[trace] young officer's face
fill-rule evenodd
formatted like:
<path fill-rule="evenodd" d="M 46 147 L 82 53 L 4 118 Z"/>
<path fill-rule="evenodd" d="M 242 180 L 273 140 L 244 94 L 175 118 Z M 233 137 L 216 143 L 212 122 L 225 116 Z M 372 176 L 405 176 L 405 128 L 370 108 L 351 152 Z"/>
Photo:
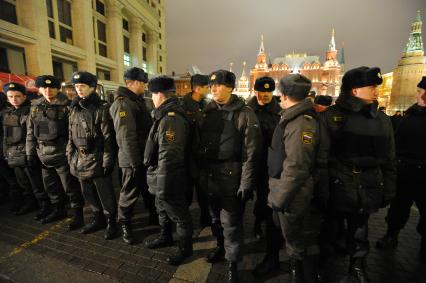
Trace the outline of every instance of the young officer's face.
<path fill-rule="evenodd" d="M 214 101 L 219 104 L 225 104 L 229 101 L 233 89 L 224 85 L 220 84 L 214 84 L 210 86 L 212 96 Z"/>
<path fill-rule="evenodd" d="M 55 99 L 59 91 L 57 88 L 45 87 L 40 87 L 39 90 L 40 93 L 44 96 L 46 100 L 50 102 L 51 101 Z"/>
<path fill-rule="evenodd" d="M 14 90 L 9 90 L 7 93 L 7 97 L 10 104 L 14 107 L 19 107 L 26 99 L 26 94 L 25 96 L 22 92 Z"/>
<path fill-rule="evenodd" d="M 259 105 L 265 105 L 270 103 L 272 99 L 272 92 L 263 92 L 258 91 L 256 94 L 257 100 Z"/>
<path fill-rule="evenodd" d="M 422 107 L 425 107 L 426 105 L 426 90 L 421 88 L 417 88 L 417 94 L 416 98 L 417 100 L 417 104 Z"/>
<path fill-rule="evenodd" d="M 201 94 L 204 98 L 207 93 L 208 93 L 209 89 L 209 86 L 207 85 L 203 86 L 196 86 L 194 89 L 194 91 L 200 94 Z"/>
<path fill-rule="evenodd" d="M 377 101 L 378 97 L 377 85 L 373 85 L 371 86 L 367 86 L 359 88 L 354 88 L 352 91 L 354 96 L 361 99 L 362 100 L 366 103 L 369 104 L 375 102 L 373 101 Z"/>
<path fill-rule="evenodd" d="M 74 85 L 75 88 L 78 96 L 81 98 L 85 98 L 87 97 L 93 92 L 94 88 L 89 86 L 90 85 L 79 83 L 78 83 Z"/>

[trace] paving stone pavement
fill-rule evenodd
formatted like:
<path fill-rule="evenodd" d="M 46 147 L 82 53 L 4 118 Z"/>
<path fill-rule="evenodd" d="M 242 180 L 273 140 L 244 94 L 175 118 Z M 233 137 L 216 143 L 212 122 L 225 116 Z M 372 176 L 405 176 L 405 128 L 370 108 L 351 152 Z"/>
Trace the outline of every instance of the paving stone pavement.
<path fill-rule="evenodd" d="M 224 263 L 212 264 L 205 263 L 204 256 L 216 244 L 209 228 L 198 228 L 199 209 L 195 203 L 190 207 L 196 229 L 194 235 L 194 255 L 180 267 L 169 266 L 166 262 L 167 256 L 173 251 L 173 247 L 149 250 L 144 247 L 142 242 L 159 231 L 158 226 L 148 226 L 148 215 L 139 201 L 134 221 L 134 230 L 137 242 L 134 246 L 125 245 L 120 238 L 109 241 L 104 240 L 102 231 L 89 235 L 66 231 L 67 220 L 49 225 L 43 225 L 33 220 L 33 214 L 22 216 L 13 216 L 4 204 L 0 208 L 0 282 L 149 282 L 226 282 Z M 398 248 L 393 252 L 382 252 L 375 249 L 374 242 L 385 233 L 386 226 L 384 220 L 386 210 L 382 210 L 372 216 L 370 222 L 371 252 L 368 259 L 368 269 L 372 282 L 426 282 L 426 266 L 418 263 L 418 252 L 420 237 L 415 229 L 419 216 L 417 210 L 413 206 L 411 218 L 400 235 Z M 252 209 L 253 202 L 248 202 L 244 219 L 245 241 L 243 263 L 239 265 L 240 282 L 289 282 L 287 256 L 284 250 L 280 251 L 281 271 L 264 278 L 254 278 L 250 270 L 263 259 L 264 240 L 257 241 L 252 235 L 253 220 Z M 328 268 L 333 274 L 332 282 L 338 282 L 345 275 L 348 262 L 344 256 L 336 256 Z M 86 222 L 90 217 L 90 211 L 85 207 Z"/>

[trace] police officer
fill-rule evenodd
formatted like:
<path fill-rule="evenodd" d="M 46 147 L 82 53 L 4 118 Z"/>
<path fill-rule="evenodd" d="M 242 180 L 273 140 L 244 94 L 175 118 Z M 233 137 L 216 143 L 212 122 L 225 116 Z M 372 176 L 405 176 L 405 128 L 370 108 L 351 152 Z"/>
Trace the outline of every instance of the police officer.
<path fill-rule="evenodd" d="M 262 151 L 261 160 L 257 169 L 258 174 L 257 178 L 256 195 L 256 199 L 253 212 L 255 216 L 255 220 L 253 232 L 256 238 L 260 239 L 263 235 L 261 224 L 264 220 L 271 220 L 272 211 L 267 204 L 267 196 L 269 191 L 268 184 L 267 161 L 267 154 L 271 141 L 274 130 L 280 118 L 279 112 L 281 111 L 278 101 L 272 94 L 275 89 L 275 82 L 271 77 L 265 76 L 257 78 L 254 85 L 255 95 L 248 101 L 247 105 L 253 109 L 259 121 L 262 135 Z"/>
<path fill-rule="evenodd" d="M 109 106 L 107 102 L 101 100 L 99 96 L 96 92 L 97 80 L 96 76 L 88 72 L 76 72 L 72 75 L 71 82 L 75 88 L 78 95 L 72 102 L 70 106 L 69 133 L 69 139 L 67 147 L 67 155 L 70 166 L 71 173 L 79 179 L 82 191 L 85 199 L 90 205 L 94 214 L 93 219 L 90 223 L 84 226 L 80 233 L 87 234 L 106 228 L 104 239 L 112 239 L 115 235 L 117 231 L 116 224 L 116 208 L 117 204 L 112 184 L 111 174 L 114 167 L 114 139 L 113 124 L 109 112 Z"/>
<path fill-rule="evenodd" d="M 178 236 L 178 248 L 176 253 L 166 259 L 170 265 L 177 265 L 183 262 L 186 258 L 191 256 L 193 251 L 192 244 L 192 221 L 186 198 L 188 167 L 189 148 L 191 140 L 191 127 L 190 122 L 186 117 L 175 95 L 175 84 L 172 78 L 165 76 L 160 76 L 149 81 L 149 87 L 155 108 L 153 113 L 154 123 L 149 135 L 146 147 L 144 162 L 148 168 L 147 175 L 149 190 L 155 197 L 155 202 L 159 218 L 161 232 L 155 239 L 146 241 L 146 246 L 150 249 L 172 245 L 172 220 L 176 225 L 176 229 Z"/>
<path fill-rule="evenodd" d="M 43 96 L 35 101 L 31 108 L 31 111 L 28 122 L 26 148 L 27 162 L 32 165 L 36 162 L 38 156 L 42 164 L 42 176 L 44 187 L 48 194 L 53 207 L 53 212 L 41 219 L 42 223 L 48 223 L 65 218 L 67 214 L 65 206 L 66 198 L 64 190 L 68 196 L 72 212 L 72 220 L 68 225 L 69 230 L 75 230 L 80 228 L 84 225 L 83 212 L 83 208 L 84 202 L 78 181 L 75 177 L 71 175 L 66 154 L 66 148 L 68 140 L 68 130 L 69 108 L 70 101 L 63 93 L 59 92 L 60 86 L 60 82 L 56 77 L 48 75 L 43 75 L 36 78 L 36 85 Z"/>
<path fill-rule="evenodd" d="M 326 218 L 336 215 L 343 218 L 347 224 L 347 246 L 350 257 L 349 277 L 364 283 L 368 280 L 365 268 L 367 256 L 369 252 L 368 229 L 368 221 L 370 214 L 387 205 L 394 196 L 396 176 L 395 149 L 392 125 L 389 117 L 377 109 L 378 105 L 377 101 L 378 95 L 377 86 L 383 83 L 379 68 L 369 68 L 363 66 L 347 71 L 342 80 L 341 92 L 335 104 L 322 113 L 320 121 L 321 137 L 318 165 L 321 169 L 320 182 L 325 187 L 329 186 L 330 192 L 330 214 Z"/>
<path fill-rule="evenodd" d="M 30 101 L 27 99 L 25 86 L 12 82 L 5 85 L 4 88 L 9 102 L 11 106 L 2 112 L 3 136 L 3 151 L 8 164 L 14 171 L 19 187 L 14 187 L 21 190 L 10 193 L 13 197 L 12 201 L 19 202 L 23 199 L 20 209 L 15 212 L 16 215 L 22 215 L 31 212 L 37 208 L 37 204 L 33 192 L 40 192 L 44 193 L 38 197 L 41 206 L 50 206 L 50 202 L 42 186 L 40 167 L 29 167 L 26 161 L 25 147 L 26 135 L 26 123 L 30 110 Z"/>
<path fill-rule="evenodd" d="M 255 186 L 256 166 L 261 150 L 260 143 L 261 135 L 258 121 L 252 109 L 245 105 L 244 101 L 231 92 L 235 87 L 235 75 L 231 72 L 224 70 L 219 70 L 212 73 L 209 80 L 213 100 L 204 108 L 204 118 L 200 130 L 200 139 L 199 154 L 201 170 L 200 175 L 202 186 L 208 192 L 210 214 L 212 218 L 212 233 L 217 239 L 217 247 L 207 255 L 207 262 L 217 262 L 223 260 L 224 255 L 228 262 L 228 281 L 233 282 L 238 281 L 237 268 L 237 263 L 241 258 L 241 246 L 243 242 L 243 226 L 242 228 L 244 204 L 252 195 Z"/>
<path fill-rule="evenodd" d="M 113 120 L 116 136 L 117 143 L 119 148 L 118 155 L 118 162 L 122 172 L 122 187 L 120 193 L 118 204 L 118 220 L 122 223 L 123 241 L 128 244 L 132 244 L 134 242 L 131 224 L 131 219 L 133 215 L 133 209 L 139 194 L 142 194 L 145 206 L 149 210 L 150 214 L 149 218 L 152 225 L 158 223 L 158 217 L 155 209 L 154 198 L 148 191 L 148 187 L 146 181 L 146 168 L 143 164 L 143 156 L 146 142 L 152 123 L 152 119 L 150 115 L 152 108 L 152 100 L 143 97 L 145 89 L 145 85 L 148 81 L 148 75 L 140 68 L 134 67 L 127 70 L 123 76 L 127 87 L 119 87 L 116 94 L 115 100 L 110 108 L 110 113 Z"/>
<path fill-rule="evenodd" d="M 195 148 L 198 141 L 198 135 L 200 123 L 202 119 L 202 111 L 208 102 L 206 95 L 209 91 L 208 82 L 208 76 L 199 74 L 191 75 L 191 91 L 181 98 L 180 101 L 185 113 L 192 122 L 192 126 L 194 127 L 193 143 Z M 203 227 L 211 225 L 211 219 L 208 211 L 207 196 L 200 186 L 198 180 L 198 167 L 195 160 L 190 162 L 190 177 L 188 180 L 188 200 L 191 205 L 195 186 L 198 204 L 200 208 L 200 226 Z"/>
<path fill-rule="evenodd" d="M 319 131 L 315 115 L 314 105 L 311 99 L 306 99 L 312 84 L 310 80 L 300 74 L 292 74 L 281 79 L 279 85 L 282 112 L 281 118 L 274 132 L 268 154 L 269 186 L 268 203 L 273 211 L 273 219 L 276 227 L 280 227 L 283 236 L 286 242 L 286 249 L 290 259 L 290 272 L 293 282 L 313 282 L 316 275 L 303 267 L 307 266 L 306 259 L 308 255 L 308 249 L 313 250 L 314 242 L 309 242 L 305 232 L 311 231 L 309 218 L 311 217 L 309 209 L 313 198 L 314 183 L 313 178 L 313 170 L 316 158 Z M 269 260 L 278 263 L 279 245 L 267 252 L 272 255 Z M 275 244 L 283 242 L 274 234 L 273 228 L 269 230 L 271 240 L 276 240 Z M 319 225 L 316 233 L 319 234 Z M 317 246 L 317 255 L 320 250 Z"/>
<path fill-rule="evenodd" d="M 426 264 L 426 192 L 424 188 L 426 181 L 426 150 L 424 144 L 426 136 L 426 76 L 424 76 L 417 86 L 417 102 L 405 111 L 406 114 L 400 120 L 395 133 L 396 151 L 398 166 L 397 190 L 395 198 L 392 201 L 386 219 L 388 226 L 386 235 L 377 242 L 376 246 L 380 249 L 387 249 L 396 248 L 398 241 L 398 235 L 400 231 L 405 225 L 409 217 L 412 204 L 415 202 L 420 213 L 420 218 L 417 226 L 417 230 L 421 236 L 420 260 Z"/>
<path fill-rule="evenodd" d="M 21 205 L 19 195 L 15 194 L 20 191 L 20 190 L 16 180 L 14 172 L 8 165 L 4 155 L 3 154 L 3 127 L 1 126 L 2 122 L 0 118 L 0 181 L 0 203 L 6 203 L 9 198 L 12 202 L 10 209 L 11 212 L 16 213 L 19 209 Z M 3 92 L 0 92 L 0 113 L 9 107 L 6 96 Z M 0 85 L 3 90 L 3 85 L 0 80 Z"/>

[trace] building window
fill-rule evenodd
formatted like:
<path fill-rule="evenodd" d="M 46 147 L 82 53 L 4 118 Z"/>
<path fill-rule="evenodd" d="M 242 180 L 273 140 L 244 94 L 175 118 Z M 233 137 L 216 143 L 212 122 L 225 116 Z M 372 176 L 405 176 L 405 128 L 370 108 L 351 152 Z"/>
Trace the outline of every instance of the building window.
<path fill-rule="evenodd" d="M 23 48 L 17 47 L 12 45 L 4 44 L 0 42 L 0 72 L 3 72 L 17 74 L 27 74 L 25 56 Z"/>
<path fill-rule="evenodd" d="M 159 8 L 158 13 L 158 14 L 161 18 L 161 10 Z"/>
<path fill-rule="evenodd" d="M 50 38 L 53 38 L 54 40 L 55 36 L 55 29 L 54 22 L 53 22 L 49 20 L 48 22 L 49 30 L 49 34 Z"/>
<path fill-rule="evenodd" d="M 124 65 L 128 67 L 132 66 L 131 65 L 131 59 L 129 54 L 128 53 L 124 53 Z"/>
<path fill-rule="evenodd" d="M 145 47 L 143 47 L 143 60 L 146 61 L 147 61 L 147 48 Z"/>
<path fill-rule="evenodd" d="M 126 53 L 130 53 L 130 42 L 129 37 L 125 36 L 123 36 L 123 42 L 124 52 Z"/>
<path fill-rule="evenodd" d="M 142 69 L 146 72 L 148 72 L 147 67 L 147 65 L 144 61 L 142 64 Z"/>
<path fill-rule="evenodd" d="M 142 41 L 146 43 L 146 34 L 144 33 L 142 33 Z"/>
<path fill-rule="evenodd" d="M 13 24 L 18 24 L 16 10 L 16 0 L 0 0 L 0 19 L 4 20 Z"/>
<path fill-rule="evenodd" d="M 161 21 L 160 20 L 158 24 L 161 29 L 162 26 Z"/>
<path fill-rule="evenodd" d="M 96 0 L 96 11 L 100 14 L 104 16 L 105 16 L 105 4 L 100 1 L 101 0 Z"/>
<path fill-rule="evenodd" d="M 159 33 L 159 39 L 162 39 L 162 35 L 163 34 Z"/>
<path fill-rule="evenodd" d="M 163 70 L 162 66 L 160 66 L 159 71 L 161 74 L 163 71 Z"/>
<path fill-rule="evenodd" d="M 159 59 L 159 61 L 162 62 L 162 56 L 160 54 Z"/>
<path fill-rule="evenodd" d="M 108 57 L 107 48 L 107 43 L 106 20 L 105 13 L 106 13 L 105 9 L 105 5 L 103 0 L 94 0 L 95 5 L 95 9 L 93 15 L 94 30 L 95 50 L 96 54 L 104 57 Z"/>
<path fill-rule="evenodd" d="M 159 45 L 159 49 L 161 50 L 162 49 L 162 45 L 160 43 Z"/>
<path fill-rule="evenodd" d="M 98 78 L 98 79 L 103 80 L 111 80 L 111 78 L 110 71 L 108 70 L 101 69 L 97 68 L 96 70 L 96 74 Z"/>
<path fill-rule="evenodd" d="M 123 24 L 123 29 L 127 31 L 129 31 L 129 24 L 128 20 L 123 18 L 123 22 L 122 20 Z"/>
<path fill-rule="evenodd" d="M 73 32 L 71 16 L 71 0 L 46 0 L 46 5 L 48 18 L 49 36 L 54 39 L 59 39 L 59 40 L 68 44 L 73 44 Z"/>

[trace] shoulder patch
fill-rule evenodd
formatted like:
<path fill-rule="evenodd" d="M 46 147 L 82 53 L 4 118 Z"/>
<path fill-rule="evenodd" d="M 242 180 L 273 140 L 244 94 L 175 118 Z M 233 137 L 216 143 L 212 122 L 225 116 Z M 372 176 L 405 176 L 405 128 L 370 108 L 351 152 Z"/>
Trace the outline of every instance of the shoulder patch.
<path fill-rule="evenodd" d="M 313 140 L 313 133 L 308 131 L 303 131 L 302 134 L 302 140 L 303 144 L 312 144 Z"/>
<path fill-rule="evenodd" d="M 175 117 L 176 115 L 176 113 L 174 112 L 168 112 L 168 116 L 171 117 Z"/>
<path fill-rule="evenodd" d="M 126 111 L 119 111 L 119 117 L 122 118 L 126 117 Z"/>
<path fill-rule="evenodd" d="M 169 142 L 174 142 L 175 140 L 175 132 L 171 130 L 167 130 L 169 131 L 166 131 L 165 135 L 165 139 Z"/>

